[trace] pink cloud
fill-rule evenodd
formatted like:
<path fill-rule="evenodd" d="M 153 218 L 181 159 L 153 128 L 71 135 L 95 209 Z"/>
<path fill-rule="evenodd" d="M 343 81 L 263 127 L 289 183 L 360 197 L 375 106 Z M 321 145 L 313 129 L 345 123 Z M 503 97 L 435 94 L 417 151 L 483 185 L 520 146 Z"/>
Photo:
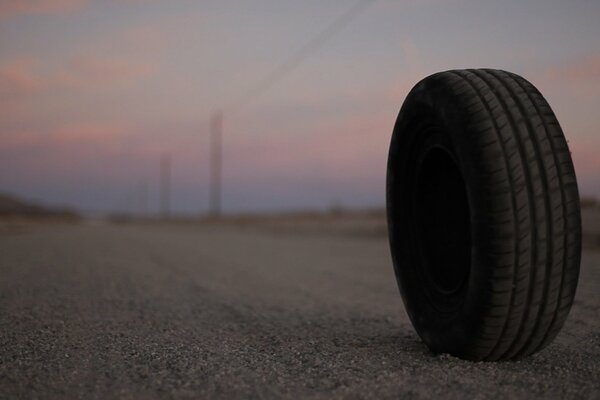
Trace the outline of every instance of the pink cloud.
<path fill-rule="evenodd" d="M 85 0 L 2 0 L 0 3 L 0 17 L 24 14 L 54 14 L 68 12 L 79 8 L 88 2 Z"/>
<path fill-rule="evenodd" d="M 136 49 L 142 49 L 146 52 L 161 50 L 165 48 L 167 44 L 168 28 L 166 30 L 164 21 L 155 24 L 147 23 L 131 27 L 121 34 L 122 38 L 121 39 L 128 45 Z"/>
<path fill-rule="evenodd" d="M 104 87 L 117 83 L 122 84 L 148 75 L 152 69 L 149 65 L 126 58 L 103 58 L 91 55 L 89 56 L 77 56 L 70 60 L 61 70 L 56 72 L 44 70 L 38 61 L 31 58 L 20 58 L 0 64 L 0 98 L 7 102 L 12 102 L 16 99 L 38 94 L 47 89 L 70 90 Z"/>
<path fill-rule="evenodd" d="M 113 147 L 125 136 L 128 130 L 124 124 L 116 124 L 97 122 L 86 122 L 82 123 L 70 123 L 65 125 L 47 129 L 24 131 L 9 133 L 4 133 L 0 141 L 0 151 L 13 151 L 17 152 L 29 148 L 43 148 L 48 150 L 59 149 L 71 149 L 75 147 L 88 146 Z"/>
<path fill-rule="evenodd" d="M 310 132 L 293 135 L 274 136 L 260 140 L 252 140 L 228 144 L 226 137 L 225 146 L 226 174 L 230 184 L 243 184 L 251 180 L 270 182 L 274 184 L 281 183 L 321 181 L 327 181 L 333 184 L 372 181 L 380 181 L 385 171 L 385 163 L 392 122 L 381 115 L 358 115 L 341 121 L 330 121 L 308 128 Z"/>
<path fill-rule="evenodd" d="M 53 142 L 62 144 L 77 143 L 83 143 L 91 145 L 96 145 L 102 143 L 109 143 L 116 140 L 121 137 L 125 136 L 127 132 L 127 128 L 124 124 L 119 124 L 99 122 L 88 123 L 80 123 L 68 124 L 55 130 L 51 133 L 50 138 Z"/>
<path fill-rule="evenodd" d="M 68 64 L 67 68 L 57 74 L 55 78 L 56 83 L 61 86 L 72 89 L 78 89 L 92 87 L 114 83 L 121 83 L 134 80 L 141 77 L 147 76 L 151 69 L 148 65 L 123 58 L 102 58 L 91 55 L 89 56 L 78 56 L 72 59 Z"/>
<path fill-rule="evenodd" d="M 0 97 L 6 100 L 12 100 L 33 93 L 37 92 L 45 86 L 44 81 L 34 72 L 35 62 L 30 59 L 17 59 L 0 66 Z"/>
<path fill-rule="evenodd" d="M 594 54 L 587 57 L 576 60 L 560 65 L 553 66 L 544 70 L 538 75 L 538 79 L 547 87 L 558 86 L 562 90 L 566 90 L 578 98 L 587 97 L 596 97 L 600 96 L 600 54 Z"/>
<path fill-rule="evenodd" d="M 12 131 L 8 130 L 0 131 L 0 160 L 3 154 L 25 154 L 31 151 L 40 152 L 39 156 L 44 159 L 55 158 L 60 161 L 61 158 L 71 159 L 76 158 L 86 163 L 85 154 L 105 155 L 125 152 L 132 156 L 142 159 L 159 157 L 166 152 L 172 153 L 179 158 L 197 158 L 197 153 L 201 148 L 195 135 L 184 134 L 164 135 L 153 133 L 150 129 L 133 125 L 125 121 L 84 121 L 68 123 L 47 127 L 31 128 L 27 130 Z"/>
<path fill-rule="evenodd" d="M 576 81 L 587 84 L 600 79 L 600 54 L 596 54 L 589 57 L 585 58 L 560 66 L 548 69 L 544 74 L 549 78 Z"/>

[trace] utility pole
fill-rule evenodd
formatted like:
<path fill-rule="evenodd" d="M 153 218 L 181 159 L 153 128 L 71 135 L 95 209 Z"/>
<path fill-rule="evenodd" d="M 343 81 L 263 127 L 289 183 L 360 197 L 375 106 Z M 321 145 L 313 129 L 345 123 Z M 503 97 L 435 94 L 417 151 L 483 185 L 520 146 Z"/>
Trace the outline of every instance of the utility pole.
<path fill-rule="evenodd" d="M 165 154 L 161 157 L 160 164 L 160 215 L 162 218 L 166 218 L 170 216 L 171 178 L 171 159 L 169 154 Z"/>
<path fill-rule="evenodd" d="M 209 210 L 211 215 L 217 217 L 221 215 L 221 201 L 222 179 L 222 112 L 218 111 L 213 113 L 210 120 L 210 177 L 209 200 Z"/>
<path fill-rule="evenodd" d="M 139 216 L 143 217 L 147 217 L 148 211 L 148 191 L 147 182 L 144 180 L 139 182 L 138 189 L 138 212 Z"/>

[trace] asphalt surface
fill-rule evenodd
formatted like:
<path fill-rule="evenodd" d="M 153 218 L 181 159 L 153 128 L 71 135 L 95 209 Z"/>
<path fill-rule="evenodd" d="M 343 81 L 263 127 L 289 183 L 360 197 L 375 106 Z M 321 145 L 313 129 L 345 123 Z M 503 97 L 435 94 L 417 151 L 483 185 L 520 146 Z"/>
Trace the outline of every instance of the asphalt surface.
<path fill-rule="evenodd" d="M 457 398 L 600 398 L 600 250 L 585 250 L 581 278 L 575 303 L 564 329 L 546 350 L 519 362 L 478 363 L 430 353 L 415 334 L 406 315 L 397 290 L 385 237 L 291 232 L 212 225 L 97 225 L 82 224 L 30 228 L 0 233 L 0 398 L 146 398 Z"/>

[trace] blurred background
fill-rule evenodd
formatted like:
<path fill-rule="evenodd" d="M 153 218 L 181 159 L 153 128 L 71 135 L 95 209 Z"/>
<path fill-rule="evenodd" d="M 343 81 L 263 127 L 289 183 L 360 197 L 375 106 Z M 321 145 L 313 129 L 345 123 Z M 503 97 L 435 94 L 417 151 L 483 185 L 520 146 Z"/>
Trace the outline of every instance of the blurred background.
<path fill-rule="evenodd" d="M 35 1 L 1 0 L 0 5 L 0 188 L 5 208 L 16 207 L 20 199 L 88 215 L 195 216 L 211 212 L 224 214 L 300 210 L 383 209 L 387 147 L 396 115 L 408 91 L 420 78 L 443 69 L 489 67 L 510 70 L 527 78 L 540 89 L 554 109 L 570 143 L 582 195 L 590 202 L 600 194 L 600 138 L 596 133 L 600 122 L 600 2 L 589 0 L 567 1 L 390 0 L 282 1 L 39 0 Z"/>
<path fill-rule="evenodd" d="M 597 398 L 600 391 L 600 201 L 600 1 L 596 0 L 224 0 L 0 0 L 0 398 L 457 398 L 489 397 L 515 399 Z M 384 205 L 388 145 L 397 114 L 409 90 L 424 76 L 450 68 L 500 68 L 520 74 L 537 86 L 552 106 L 570 143 L 583 201 L 583 256 L 577 296 L 565 328 L 548 350 L 516 363 L 476 364 L 430 352 L 415 333 L 398 292 L 388 245 Z M 561 245 L 546 246 L 536 233 L 537 246 L 554 252 L 521 251 L 558 269 Z"/>

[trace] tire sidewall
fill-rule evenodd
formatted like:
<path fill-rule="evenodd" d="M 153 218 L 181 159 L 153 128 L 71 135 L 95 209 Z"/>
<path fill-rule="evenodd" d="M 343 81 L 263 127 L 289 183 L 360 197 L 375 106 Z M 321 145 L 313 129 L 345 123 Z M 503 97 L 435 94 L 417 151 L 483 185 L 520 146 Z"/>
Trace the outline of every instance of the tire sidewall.
<path fill-rule="evenodd" d="M 400 291 L 410 318 L 422 340 L 433 350 L 461 354 L 469 347 L 476 336 L 485 299 L 485 294 L 488 271 L 483 267 L 481 254 L 485 247 L 478 228 L 485 223 L 486 208 L 480 190 L 485 167 L 480 159 L 481 154 L 472 150 L 477 139 L 477 132 L 472 132 L 466 99 L 453 92 L 451 86 L 443 76 L 435 74 L 418 83 L 408 95 L 401 109 L 394 128 L 388 161 L 387 188 L 387 204 L 389 233 L 395 272 Z M 417 240 L 415 223 L 411 216 L 414 205 L 408 199 L 414 199 L 414 194 L 398 195 L 399 188 L 415 189 L 415 177 L 424 154 L 432 147 L 443 148 L 454 160 L 463 176 L 469 207 L 470 231 L 471 239 L 470 270 L 465 286 L 459 296 L 447 296 L 445 310 L 435 306 L 444 302 L 443 298 L 431 300 L 432 285 L 423 277 Z M 412 229 L 407 229 L 403 224 L 408 224 Z M 446 332 L 442 337 L 437 332 Z"/>

